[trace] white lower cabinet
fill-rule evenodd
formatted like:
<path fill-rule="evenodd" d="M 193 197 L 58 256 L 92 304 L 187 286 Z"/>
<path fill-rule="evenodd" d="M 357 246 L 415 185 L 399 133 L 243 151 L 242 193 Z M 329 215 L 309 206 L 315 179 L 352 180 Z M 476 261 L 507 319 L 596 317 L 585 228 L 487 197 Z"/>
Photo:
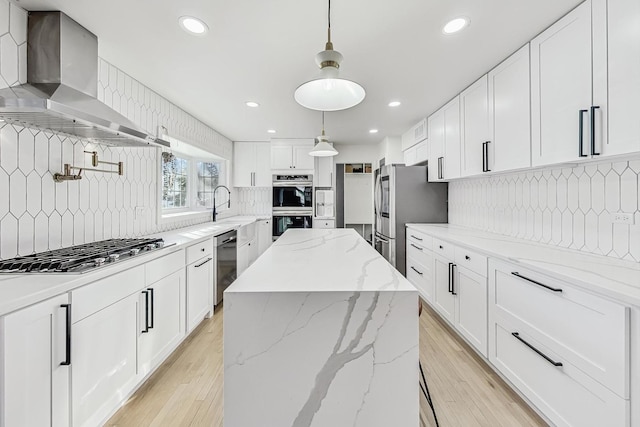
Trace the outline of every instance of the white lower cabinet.
<path fill-rule="evenodd" d="M 446 319 L 453 324 L 455 317 L 455 295 L 451 289 L 451 277 L 452 271 L 451 266 L 454 264 L 449 260 L 440 256 L 436 256 L 434 260 L 434 306 L 439 313 Z"/>
<path fill-rule="evenodd" d="M 100 425 L 118 405 L 135 387 L 139 380 L 137 373 L 137 348 L 139 309 L 139 295 L 137 292 L 104 308 L 72 325 L 72 361 L 73 365 L 72 388 L 73 426 L 78 427 Z"/>
<path fill-rule="evenodd" d="M 186 312 L 187 318 L 187 334 L 191 331 L 208 315 L 212 314 L 213 276 L 213 269 L 214 265 L 212 256 L 208 255 L 187 266 L 187 284 L 186 288 L 187 308 Z"/>
<path fill-rule="evenodd" d="M 313 228 L 322 229 L 331 229 L 335 228 L 335 220 L 333 219 L 313 218 Z"/>
<path fill-rule="evenodd" d="M 489 361 L 556 425 L 569 426 L 629 426 L 630 331 L 628 307 L 589 293 L 560 281 L 506 262 L 491 260 L 489 268 L 489 309 L 490 341 Z"/>
<path fill-rule="evenodd" d="M 272 221 L 273 220 L 269 219 L 257 221 L 258 253 L 258 257 L 263 253 L 270 247 L 273 242 L 272 233 Z"/>
<path fill-rule="evenodd" d="M 0 426 L 42 426 L 65 427 L 70 425 L 70 365 L 65 363 L 73 361 L 67 351 L 67 314 L 69 297 L 65 294 L 0 318 L 0 359 L 3 363 L 0 367 L 0 405 L 1 411 Z"/>
<path fill-rule="evenodd" d="M 139 374 L 145 375 L 154 369 L 179 343 L 185 334 L 185 317 L 184 313 L 185 301 L 185 273 L 182 269 L 156 282 L 151 284 L 140 293 L 142 307 L 139 311 L 141 315 L 138 340 L 139 349 L 138 362 Z"/>

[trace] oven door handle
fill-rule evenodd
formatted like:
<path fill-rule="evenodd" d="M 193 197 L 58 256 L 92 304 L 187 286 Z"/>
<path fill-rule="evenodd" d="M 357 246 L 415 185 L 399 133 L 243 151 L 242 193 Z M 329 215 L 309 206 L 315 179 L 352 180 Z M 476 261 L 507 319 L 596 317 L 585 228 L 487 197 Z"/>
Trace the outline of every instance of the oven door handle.
<path fill-rule="evenodd" d="M 312 187 L 313 183 L 310 181 L 295 181 L 283 182 L 285 181 L 278 182 L 274 181 L 273 183 L 273 187 Z"/>
<path fill-rule="evenodd" d="M 297 217 L 306 216 L 313 217 L 313 212 L 311 211 L 273 211 L 273 216 L 276 217 L 280 217 L 293 216 Z"/>

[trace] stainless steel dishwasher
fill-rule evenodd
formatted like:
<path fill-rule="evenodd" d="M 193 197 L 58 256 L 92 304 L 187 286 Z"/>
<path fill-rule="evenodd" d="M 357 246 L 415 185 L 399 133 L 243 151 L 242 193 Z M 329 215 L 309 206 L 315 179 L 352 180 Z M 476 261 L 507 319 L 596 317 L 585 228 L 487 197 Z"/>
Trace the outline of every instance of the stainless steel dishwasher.
<path fill-rule="evenodd" d="M 217 267 L 216 282 L 215 305 L 218 305 L 223 299 L 223 291 L 236 279 L 237 273 L 237 232 L 234 230 L 216 237 L 216 251 Z"/>

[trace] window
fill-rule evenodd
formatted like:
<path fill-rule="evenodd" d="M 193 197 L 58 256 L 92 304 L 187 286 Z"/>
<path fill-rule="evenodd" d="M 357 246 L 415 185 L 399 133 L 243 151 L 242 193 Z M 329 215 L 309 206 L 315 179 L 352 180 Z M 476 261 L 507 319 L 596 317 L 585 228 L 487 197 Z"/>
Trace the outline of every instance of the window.
<path fill-rule="evenodd" d="M 209 209 L 213 207 L 213 193 L 216 186 L 226 183 L 225 174 L 225 159 L 216 160 L 194 158 L 181 154 L 162 152 L 162 194 L 161 207 L 164 213 L 168 213 Z"/>

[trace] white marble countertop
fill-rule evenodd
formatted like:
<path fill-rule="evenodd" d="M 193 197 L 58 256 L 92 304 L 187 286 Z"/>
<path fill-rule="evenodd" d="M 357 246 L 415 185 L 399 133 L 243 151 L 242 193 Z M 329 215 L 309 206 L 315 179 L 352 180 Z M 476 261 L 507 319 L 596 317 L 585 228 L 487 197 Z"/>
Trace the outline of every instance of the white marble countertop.
<path fill-rule="evenodd" d="M 289 229 L 227 289 L 224 293 L 257 292 L 311 292 L 334 291 L 410 291 L 417 292 L 415 288 L 356 232 L 350 229 Z"/>
<path fill-rule="evenodd" d="M 489 256 L 517 263 L 541 273 L 562 279 L 598 293 L 629 303 L 640 306 L 640 263 L 580 252 L 473 229 L 445 224 L 407 224 L 407 226 L 435 237 L 485 254 Z"/>
<path fill-rule="evenodd" d="M 84 273 L 76 274 L 55 273 L 29 274 L 0 274 L 0 316 L 53 297 L 125 270 L 132 268 L 181 249 L 189 245 L 226 232 L 265 218 L 248 216 L 236 216 L 213 222 L 209 222 L 167 232 L 157 233 L 150 237 L 160 237 L 164 239 L 166 247 L 162 249 L 128 260 Z"/>

